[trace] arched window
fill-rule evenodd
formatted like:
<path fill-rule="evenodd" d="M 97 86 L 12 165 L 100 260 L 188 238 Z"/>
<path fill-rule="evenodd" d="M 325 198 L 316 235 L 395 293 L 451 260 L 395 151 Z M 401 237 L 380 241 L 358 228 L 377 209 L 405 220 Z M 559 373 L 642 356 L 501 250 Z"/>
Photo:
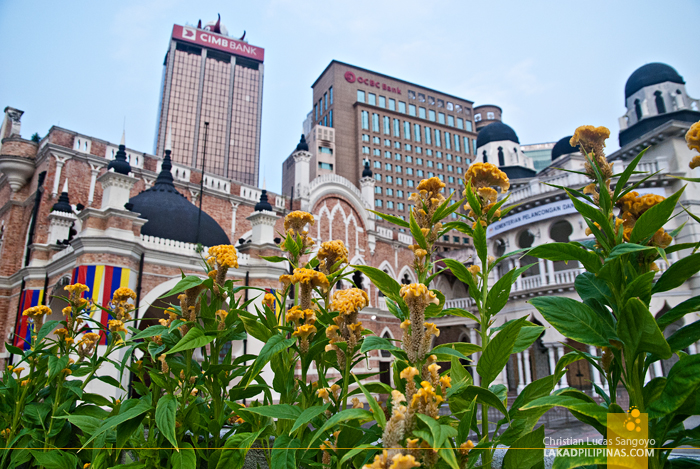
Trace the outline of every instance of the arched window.
<path fill-rule="evenodd" d="M 639 99 L 636 99 L 634 103 L 637 120 L 641 120 L 642 116 L 641 104 Z"/>
<path fill-rule="evenodd" d="M 655 97 L 655 102 L 657 109 L 658 114 L 662 114 L 666 113 L 666 108 L 664 100 L 661 91 L 657 91 L 654 93 Z"/>
<path fill-rule="evenodd" d="M 356 270 L 352 277 L 352 280 L 355 285 L 358 289 L 363 289 L 363 276 L 361 272 Z"/>
<path fill-rule="evenodd" d="M 487 154 L 485 150 L 483 152 L 483 162 L 486 163 L 488 162 Z"/>
<path fill-rule="evenodd" d="M 533 233 L 529 230 L 523 230 L 518 237 L 518 243 L 520 248 L 523 249 L 531 247 L 534 241 L 535 237 Z"/>
<path fill-rule="evenodd" d="M 506 248 L 506 244 L 504 240 L 500 238 L 496 240 L 495 245 L 495 251 L 496 255 L 500 257 L 504 254 L 505 254 Z"/>
<path fill-rule="evenodd" d="M 401 278 L 401 283 L 404 285 L 409 285 L 412 283 L 408 273 L 405 273 L 402 279 Z"/>
<path fill-rule="evenodd" d="M 389 351 L 385 350 L 381 350 L 381 356 L 385 358 L 389 358 L 391 357 L 391 353 Z M 386 339 L 391 340 L 392 338 L 388 331 L 387 331 L 383 334 L 382 338 Z"/>
<path fill-rule="evenodd" d="M 573 232 L 573 228 L 569 222 L 565 220 L 561 220 L 556 222 L 551 226 L 550 231 L 550 238 L 556 242 L 566 243 L 569 242 L 569 238 Z"/>
<path fill-rule="evenodd" d="M 498 156 L 499 166 L 505 166 L 505 160 L 503 150 L 503 148 L 499 146 L 498 149 Z"/>

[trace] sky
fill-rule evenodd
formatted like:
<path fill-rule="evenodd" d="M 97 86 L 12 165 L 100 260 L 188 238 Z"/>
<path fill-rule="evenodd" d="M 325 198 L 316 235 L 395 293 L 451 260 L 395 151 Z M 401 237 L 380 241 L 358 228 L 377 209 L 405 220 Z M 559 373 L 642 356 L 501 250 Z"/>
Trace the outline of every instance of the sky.
<path fill-rule="evenodd" d="M 495 104 L 503 108 L 503 121 L 515 129 L 522 144 L 552 142 L 570 134 L 582 124 L 604 125 L 611 129 L 608 152 L 617 149 L 618 117 L 624 114 L 624 85 L 631 72 L 648 62 L 664 62 L 674 67 L 685 78 L 689 96 L 700 97 L 700 64 L 695 26 L 700 18 L 700 4 L 697 0 L 635 1 L 437 1 L 389 0 L 321 1 L 260 0 L 248 1 L 123 0 L 118 2 L 22 1 L 0 0 L 0 105 L 23 109 L 22 134 L 26 139 L 36 132 L 43 137 L 53 125 L 117 143 L 125 126 L 127 147 L 152 154 L 164 57 L 173 25 L 215 20 L 218 12 L 232 37 L 240 37 L 245 29 L 248 42 L 265 49 L 260 185 L 264 176 L 269 190 L 277 193 L 281 186 L 281 164 L 298 143 L 304 118 L 312 107 L 311 85 L 333 58 L 482 104 Z"/>

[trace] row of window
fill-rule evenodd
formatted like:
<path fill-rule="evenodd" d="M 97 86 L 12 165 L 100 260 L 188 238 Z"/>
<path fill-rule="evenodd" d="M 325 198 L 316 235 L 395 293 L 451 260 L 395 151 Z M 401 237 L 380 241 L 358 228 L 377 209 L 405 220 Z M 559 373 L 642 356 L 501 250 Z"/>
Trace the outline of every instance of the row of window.
<path fill-rule="evenodd" d="M 371 153 L 376 156 L 381 156 L 381 150 L 377 148 L 372 149 L 368 146 L 362 146 L 362 153 L 369 155 Z M 443 159 L 443 151 L 434 151 L 429 148 L 424 150 L 426 155 L 432 157 L 434 154 L 437 159 Z M 414 147 L 409 144 L 404 144 L 404 150 L 409 151 L 413 151 L 417 154 L 423 154 L 423 148 L 419 146 Z M 454 160 L 458 163 L 462 163 L 463 159 L 461 155 L 454 155 Z M 372 137 L 372 143 L 379 145 L 381 141 L 379 137 Z M 368 134 L 363 134 L 361 139 L 365 142 L 369 142 L 370 138 Z M 445 153 L 445 158 L 449 161 L 453 161 L 453 155 L 450 153 Z M 384 146 L 391 147 L 391 140 L 387 139 L 384 139 Z M 412 162 L 414 158 L 410 155 L 405 155 L 406 162 Z M 400 142 L 394 141 L 394 148 L 400 150 L 401 146 Z M 391 152 L 384 150 L 384 157 L 391 159 Z M 401 161 L 401 153 L 395 153 L 395 159 Z M 416 158 L 417 164 L 422 164 L 422 158 Z"/>
<path fill-rule="evenodd" d="M 427 178 L 431 178 L 437 176 L 443 183 L 447 178 L 447 183 L 448 182 L 452 184 L 457 183 L 460 185 L 463 185 L 463 179 L 458 177 L 450 176 L 445 177 L 443 174 L 436 174 L 430 171 L 424 173 L 421 169 L 416 171 L 416 176 L 423 178 L 425 173 Z M 375 180 L 379 182 L 383 182 L 393 184 L 394 182 L 394 177 L 391 175 L 384 175 L 383 178 L 381 174 L 375 173 L 374 176 Z M 403 177 L 395 177 L 395 184 L 399 186 L 403 186 Z M 414 187 L 415 182 L 410 179 L 406 179 L 406 187 Z"/>
<path fill-rule="evenodd" d="M 319 121 L 320 116 L 326 111 L 328 110 L 328 106 L 333 104 L 333 89 L 331 86 L 328 91 L 324 93 L 323 97 L 319 99 L 318 103 L 314 105 L 314 116 L 316 121 Z"/>
<path fill-rule="evenodd" d="M 436 167 L 438 170 L 442 170 L 446 168 L 448 172 L 454 172 L 455 170 L 454 166 L 450 164 L 445 165 L 441 162 L 437 162 Z M 393 168 L 396 173 L 402 173 L 403 169 L 401 165 L 394 165 Z M 405 170 L 405 174 L 410 175 L 414 175 L 414 169 L 408 166 Z M 384 171 L 392 171 L 392 164 L 388 163 L 384 163 Z M 382 165 L 380 161 L 374 161 L 374 169 L 381 169 Z M 423 169 L 417 169 L 415 174 L 419 177 L 423 177 L 424 173 Z M 432 160 L 427 160 L 427 167 L 431 168 L 435 166 L 434 165 Z M 459 174 L 462 174 L 462 167 L 457 167 L 455 171 Z"/>
<path fill-rule="evenodd" d="M 412 116 L 417 117 L 453 127 L 455 127 L 461 130 L 472 131 L 472 121 L 451 115 L 446 115 L 445 113 L 432 110 L 412 104 L 407 104 L 402 101 L 398 101 L 398 112 Z M 390 97 L 388 100 L 388 108 L 387 105 L 387 99 L 383 96 L 378 96 L 372 93 L 367 93 L 362 90 L 357 90 L 357 101 L 363 103 L 383 108 L 387 108 L 392 111 L 396 111 L 396 101 Z"/>
<path fill-rule="evenodd" d="M 407 121 L 401 123 L 400 119 L 392 119 L 386 115 L 381 118 L 382 123 L 380 126 L 380 115 L 376 113 L 371 113 L 371 130 L 380 134 L 380 128 L 384 135 L 391 135 L 394 137 L 412 140 L 417 143 L 423 143 L 441 148 L 449 150 L 470 154 L 470 138 L 438 129 L 411 123 Z M 370 130 L 370 113 L 367 111 L 361 111 L 361 124 L 363 130 Z M 476 152 L 476 140 L 472 139 L 472 146 Z M 380 142 L 379 137 L 374 137 L 375 144 Z M 400 144 L 395 143 L 396 148 L 400 148 Z M 385 138 L 385 144 L 389 141 Z M 364 141 L 366 134 L 363 134 Z M 410 147 L 407 143 L 406 148 Z"/>

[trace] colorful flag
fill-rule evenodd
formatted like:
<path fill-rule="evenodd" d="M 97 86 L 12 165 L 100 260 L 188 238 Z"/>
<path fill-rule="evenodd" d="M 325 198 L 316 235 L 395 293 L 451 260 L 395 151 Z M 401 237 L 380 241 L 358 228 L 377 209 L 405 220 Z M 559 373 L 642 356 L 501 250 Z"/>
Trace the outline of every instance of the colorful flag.
<path fill-rule="evenodd" d="M 31 346 L 31 324 L 28 317 L 21 314 L 27 309 L 34 306 L 40 305 L 43 299 L 43 290 L 39 289 L 32 290 L 28 289 L 22 292 L 20 298 L 19 317 L 16 323 L 15 335 L 13 345 L 27 351 Z"/>

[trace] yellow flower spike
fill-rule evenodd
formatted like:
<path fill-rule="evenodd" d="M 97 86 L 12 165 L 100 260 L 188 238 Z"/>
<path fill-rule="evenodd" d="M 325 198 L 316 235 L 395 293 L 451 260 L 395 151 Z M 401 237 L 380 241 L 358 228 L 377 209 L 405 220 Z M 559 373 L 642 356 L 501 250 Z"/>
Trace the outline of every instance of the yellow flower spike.
<path fill-rule="evenodd" d="M 218 266 L 226 268 L 239 268 L 237 252 L 233 245 L 217 245 L 209 248 L 207 261 L 212 262 L 209 260 L 213 258 Z"/>
<path fill-rule="evenodd" d="M 114 292 L 112 302 L 125 302 L 129 299 L 136 300 L 136 293 L 128 287 L 120 287 Z"/>
<path fill-rule="evenodd" d="M 407 331 L 410 327 L 411 323 L 410 320 L 407 319 L 400 324 L 400 328 L 405 331 Z"/>
<path fill-rule="evenodd" d="M 418 463 L 412 455 L 407 455 L 397 454 L 392 460 L 392 464 L 388 469 L 410 469 L 420 467 L 420 463 Z"/>
<path fill-rule="evenodd" d="M 316 321 L 317 319 L 315 314 L 315 310 L 307 309 L 303 311 L 305 324 L 309 324 L 313 325 Z"/>
<path fill-rule="evenodd" d="M 270 307 L 268 308 L 273 308 L 276 299 L 275 296 L 270 293 L 266 293 L 264 296 L 263 303 L 264 305 Z"/>
<path fill-rule="evenodd" d="M 333 241 L 323 242 L 320 247 L 317 256 L 320 262 L 319 268 L 326 274 L 330 273 L 330 269 L 339 262 L 342 264 L 348 262 L 348 257 L 349 253 L 343 242 L 339 240 L 335 240 Z"/>
<path fill-rule="evenodd" d="M 324 403 L 328 403 L 330 401 L 330 397 L 329 392 L 327 388 L 319 388 L 317 391 L 317 396 L 322 399 Z"/>
<path fill-rule="evenodd" d="M 23 367 L 16 367 L 18 368 L 14 368 L 13 372 L 16 374 L 17 378 L 19 378 L 20 374 L 26 369 Z"/>
<path fill-rule="evenodd" d="M 23 316 L 27 316 L 33 319 L 36 319 L 44 316 L 45 315 L 51 315 L 51 310 L 48 306 L 42 305 L 38 305 L 29 308 L 23 311 Z"/>
<path fill-rule="evenodd" d="M 364 406 L 360 400 L 356 397 L 354 397 L 351 401 L 353 410 L 354 409 L 363 409 L 364 407 Z"/>
<path fill-rule="evenodd" d="M 339 290 L 334 293 L 330 309 L 334 311 L 337 311 L 346 316 L 353 314 L 368 306 L 369 302 L 368 296 L 366 292 L 357 288 L 349 288 L 351 289 Z"/>
<path fill-rule="evenodd" d="M 465 177 L 465 185 L 471 182 L 471 186 L 478 192 L 479 189 L 489 187 L 498 187 L 502 193 L 505 193 L 510 187 L 508 176 L 494 165 L 490 163 L 482 163 L 478 162 L 470 165 Z M 484 192 L 484 194 L 490 194 L 490 192 Z"/>
<path fill-rule="evenodd" d="M 114 319 L 115 320 L 109 320 L 108 323 L 109 330 L 112 332 L 128 332 L 126 328 L 125 329 L 124 324 L 122 321 Z"/>
<path fill-rule="evenodd" d="M 301 338 L 303 340 L 307 340 L 309 336 L 317 332 L 317 330 L 315 326 L 307 324 L 298 327 L 297 330 L 292 333 L 292 336 Z"/>
<path fill-rule="evenodd" d="M 434 292 L 428 290 L 428 288 L 423 284 L 412 284 L 408 285 L 404 285 L 400 290 L 400 294 L 405 301 L 416 300 L 420 300 L 424 301 L 428 304 L 439 304 L 439 300 L 436 296 Z"/>
<path fill-rule="evenodd" d="M 330 392 L 333 394 L 336 399 L 338 399 L 339 395 L 340 392 L 342 388 L 337 384 L 332 384 L 330 388 Z"/>
<path fill-rule="evenodd" d="M 81 296 L 83 292 L 87 292 L 91 289 L 85 285 L 78 283 L 74 284 L 65 286 L 64 289 L 65 291 L 69 292 L 69 300 L 73 302 L 77 301 Z"/>
<path fill-rule="evenodd" d="M 467 440 L 466 442 L 461 444 L 459 450 L 461 455 L 466 456 L 470 451 L 472 449 L 476 446 L 475 445 L 471 440 Z"/>
<path fill-rule="evenodd" d="M 700 152 L 700 120 L 692 125 L 688 131 L 685 136 L 688 148 Z M 693 168 L 693 166 L 690 167 Z"/>
<path fill-rule="evenodd" d="M 308 224 L 313 226 L 315 221 L 313 215 L 307 212 L 301 211 L 293 211 L 285 216 L 284 223 L 284 228 L 285 232 L 290 232 L 294 234 L 303 232 L 304 227 Z"/>
<path fill-rule="evenodd" d="M 446 187 L 444 183 L 437 177 L 430 177 L 432 178 L 422 180 L 418 185 L 417 189 L 421 194 L 424 198 L 431 194 L 438 195 L 444 187 Z"/>
<path fill-rule="evenodd" d="M 347 327 L 357 335 L 362 333 L 361 332 L 363 331 L 362 322 L 360 322 L 353 324 L 349 324 Z"/>
<path fill-rule="evenodd" d="M 472 276 L 476 282 L 478 279 L 478 275 L 480 272 L 480 266 L 477 265 L 473 265 L 467 268 L 467 269 L 472 275 Z"/>
<path fill-rule="evenodd" d="M 595 127 L 591 125 L 585 125 L 577 128 L 569 143 L 571 146 L 575 147 L 579 145 L 588 153 L 594 153 L 605 146 L 605 140 L 610 137 L 610 130 L 603 126 Z"/>
<path fill-rule="evenodd" d="M 324 289 L 329 289 L 329 283 L 325 274 L 312 269 L 298 268 L 293 270 L 294 272 L 291 281 L 295 284 L 307 285 Z"/>
<path fill-rule="evenodd" d="M 445 388 L 450 388 L 452 387 L 451 382 L 451 377 L 449 376 L 444 376 L 439 379 L 441 386 L 443 386 Z"/>
<path fill-rule="evenodd" d="M 296 323 L 304 318 L 304 311 L 297 305 L 291 308 L 290 308 L 285 317 L 288 324 L 289 323 Z"/>
<path fill-rule="evenodd" d="M 434 335 L 435 337 L 439 337 L 440 333 L 440 331 L 434 323 L 427 323 L 423 323 L 427 330 L 425 335 L 430 336 Z"/>
<path fill-rule="evenodd" d="M 412 381 L 419 373 L 418 369 L 414 367 L 407 367 L 403 369 L 400 374 L 400 378 L 408 381 Z"/>

